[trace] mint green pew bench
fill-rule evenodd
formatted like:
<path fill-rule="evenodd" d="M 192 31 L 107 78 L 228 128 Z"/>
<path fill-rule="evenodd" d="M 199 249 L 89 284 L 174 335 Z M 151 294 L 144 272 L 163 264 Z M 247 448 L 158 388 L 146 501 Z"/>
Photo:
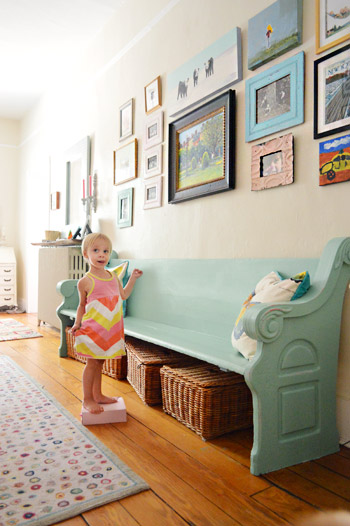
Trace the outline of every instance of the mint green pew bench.
<path fill-rule="evenodd" d="M 291 258 L 287 259 L 143 259 L 129 260 L 129 273 L 135 268 L 143 269 L 144 275 L 137 282 L 128 302 L 125 320 L 125 334 L 157 344 L 214 364 L 225 370 L 231 370 L 243 375 L 253 397 L 253 410 L 254 440 L 251 455 L 251 472 L 257 475 L 327 455 L 337 451 L 339 446 L 336 424 L 336 382 L 341 320 L 344 295 L 350 276 L 350 238 L 335 238 L 328 243 L 320 259 Z M 272 270 L 277 270 L 287 278 L 307 269 L 311 277 L 311 287 L 304 297 L 292 302 L 277 304 L 261 304 L 249 309 L 244 316 L 244 328 L 247 334 L 258 341 L 256 356 L 249 362 L 231 344 L 232 329 L 243 303 L 258 281 Z M 74 319 L 78 301 L 76 279 L 59 282 L 56 289 L 64 296 L 64 302 L 56 309 L 62 325 L 60 355 L 66 357 L 65 328 Z M 113 259 L 109 265 L 114 266 L 125 260 Z"/>

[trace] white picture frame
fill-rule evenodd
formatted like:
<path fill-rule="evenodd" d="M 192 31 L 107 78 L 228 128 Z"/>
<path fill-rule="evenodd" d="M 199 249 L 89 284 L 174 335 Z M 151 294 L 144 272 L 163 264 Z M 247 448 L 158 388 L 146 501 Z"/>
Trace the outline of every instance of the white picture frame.
<path fill-rule="evenodd" d="M 133 135 L 133 99 L 130 99 L 119 108 L 120 133 L 119 138 L 122 141 L 129 137 Z"/>
<path fill-rule="evenodd" d="M 156 112 L 150 116 L 146 119 L 145 128 L 145 138 L 144 136 L 145 149 L 148 149 L 157 145 L 163 142 L 163 113 L 165 113 L 161 110 Z"/>
<path fill-rule="evenodd" d="M 162 174 L 162 162 L 163 152 L 162 154 L 163 146 L 160 144 L 150 149 L 144 151 L 144 178 L 147 178 Z"/>
<path fill-rule="evenodd" d="M 162 205 L 162 187 L 163 177 L 160 175 L 147 180 L 144 183 L 144 209 L 148 209 L 152 208 L 161 207 Z"/>

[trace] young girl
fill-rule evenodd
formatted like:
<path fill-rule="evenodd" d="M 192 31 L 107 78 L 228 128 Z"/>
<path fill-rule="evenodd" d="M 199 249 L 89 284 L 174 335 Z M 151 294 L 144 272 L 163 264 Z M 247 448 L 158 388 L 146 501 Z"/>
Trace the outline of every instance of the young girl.
<path fill-rule="evenodd" d="M 75 322 L 71 332 L 77 336 L 75 343 L 77 354 L 87 357 L 87 361 L 83 374 L 83 405 L 90 413 L 100 413 L 105 409 L 99 404 L 114 403 L 115 399 L 103 395 L 101 389 L 103 360 L 121 356 L 125 354 L 124 345 L 124 331 L 122 301 L 129 297 L 138 278 L 142 276 L 142 271 L 134 269 L 127 284 L 124 289 L 117 276 L 104 268 L 108 263 L 112 247 L 111 242 L 105 234 L 93 233 L 86 236 L 83 241 L 82 248 L 83 257 L 89 261 L 90 271 L 78 281 L 78 289 L 80 300 Z"/>

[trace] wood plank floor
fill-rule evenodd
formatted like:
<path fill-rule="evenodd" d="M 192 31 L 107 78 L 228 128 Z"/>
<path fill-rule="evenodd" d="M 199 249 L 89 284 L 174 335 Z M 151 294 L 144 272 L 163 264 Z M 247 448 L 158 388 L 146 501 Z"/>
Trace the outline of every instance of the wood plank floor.
<path fill-rule="evenodd" d="M 144 405 L 127 381 L 118 381 L 103 375 L 103 390 L 110 396 L 123 395 L 127 406 L 129 420 L 125 423 L 88 427 L 92 432 L 137 473 L 147 481 L 152 489 L 90 511 L 62 523 L 67 526 L 107 526 L 111 525 L 136 526 L 161 526 L 165 525 L 220 526 L 238 525 L 249 526 L 296 524 L 302 515 L 319 510 L 340 509 L 350 510 L 350 449 L 342 447 L 340 452 L 320 459 L 258 477 L 251 475 L 249 469 L 249 459 L 252 442 L 252 430 L 235 432 L 205 443 L 194 433 L 163 412 L 161 407 L 149 407 Z M 9 356 L 34 378 L 78 419 L 81 408 L 82 391 L 81 380 L 83 364 L 68 358 L 58 358 L 59 331 L 47 325 L 38 328 L 36 315 L 20 314 L 12 315 L 1 313 L 0 319 L 12 317 L 39 332 L 45 337 L 0 343 L 0 353 Z"/>

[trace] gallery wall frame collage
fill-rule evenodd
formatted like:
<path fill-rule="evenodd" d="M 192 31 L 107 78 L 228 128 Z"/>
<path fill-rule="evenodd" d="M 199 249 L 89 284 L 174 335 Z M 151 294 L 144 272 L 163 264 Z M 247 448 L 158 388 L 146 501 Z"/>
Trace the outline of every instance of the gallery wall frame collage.
<path fill-rule="evenodd" d="M 235 120 L 236 108 L 235 91 L 230 87 L 243 79 L 241 31 L 239 27 L 234 28 L 172 72 L 167 75 L 168 151 L 168 202 L 174 204 L 233 189 L 235 185 Z M 316 20 L 316 54 L 323 55 L 314 61 L 314 139 L 323 138 L 350 130 L 350 43 L 350 0 L 315 0 Z M 304 123 L 304 75 L 305 53 L 300 51 L 245 80 L 245 141 L 248 143 Z M 248 69 L 253 72 L 302 44 L 303 0 L 278 0 L 248 20 Z M 159 75 L 144 87 L 145 125 L 143 148 L 144 209 L 162 206 L 164 118 L 161 79 Z M 251 146 L 251 190 L 255 191 L 290 184 L 294 181 L 294 137 L 291 132 Z M 319 142 L 319 186 L 350 180 L 350 134 Z M 114 150 L 114 185 L 121 185 L 137 177 L 137 138 Z M 132 226 L 133 187 L 118 192 L 118 227 Z M 120 129 L 119 140 L 123 141 L 133 136 L 134 100 L 130 99 L 119 110 Z"/>

